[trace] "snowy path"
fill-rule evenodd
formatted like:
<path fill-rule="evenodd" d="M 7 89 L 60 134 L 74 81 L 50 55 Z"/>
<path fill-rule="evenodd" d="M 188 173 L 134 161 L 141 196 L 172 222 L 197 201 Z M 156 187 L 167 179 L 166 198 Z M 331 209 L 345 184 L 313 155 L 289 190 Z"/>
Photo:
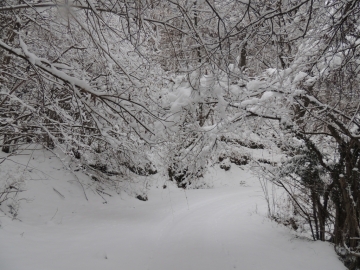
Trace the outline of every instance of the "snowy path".
<path fill-rule="evenodd" d="M 285 229 L 258 215 L 255 208 L 258 197 L 245 189 L 224 189 L 221 193 L 208 191 L 203 194 L 203 200 L 209 199 L 205 202 L 196 204 L 189 209 L 187 213 L 182 213 L 175 217 L 171 226 L 165 229 L 160 240 L 149 269 L 256 269 L 344 269 L 336 258 L 328 258 L 329 247 L 321 245 L 326 250 L 322 252 L 316 244 L 295 238 Z"/>
<path fill-rule="evenodd" d="M 259 270 L 263 269 L 286 270 L 291 269 L 300 270 L 336 270 L 345 269 L 334 253 L 332 247 L 326 243 L 314 242 L 296 238 L 291 231 L 265 218 L 266 209 L 261 190 L 255 180 L 248 181 L 246 186 L 239 186 L 239 178 L 248 177 L 243 171 L 239 170 L 231 173 L 220 172 L 218 178 L 228 177 L 234 182 L 226 187 L 203 190 L 190 190 L 185 192 L 173 187 L 165 189 L 153 188 L 150 192 L 149 201 L 144 202 L 125 196 L 112 198 L 107 205 L 99 203 L 99 196 L 95 195 L 87 203 L 80 194 L 74 194 L 67 181 L 62 185 L 56 181 L 37 184 L 37 192 L 46 197 L 23 205 L 23 222 L 2 219 L 0 234 L 0 270 L 7 270 L 116 270 L 223 270 L 228 269 Z M 67 199 L 55 197 L 52 188 L 58 189 Z"/>

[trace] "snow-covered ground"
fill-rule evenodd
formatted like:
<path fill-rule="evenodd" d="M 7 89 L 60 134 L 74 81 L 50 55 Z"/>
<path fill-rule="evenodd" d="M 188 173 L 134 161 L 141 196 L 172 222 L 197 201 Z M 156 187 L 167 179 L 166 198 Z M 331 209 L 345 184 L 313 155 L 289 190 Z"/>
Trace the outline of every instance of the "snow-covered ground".
<path fill-rule="evenodd" d="M 123 192 L 112 196 L 103 195 L 107 202 L 89 189 L 85 190 L 89 200 L 85 199 L 83 191 L 74 174 L 64 170 L 62 163 L 49 152 L 39 151 L 11 158 L 0 165 L 1 181 L 5 181 L 7 176 L 25 180 L 22 187 L 26 190 L 20 194 L 20 206 L 17 219 L 13 220 L 1 213 L 0 224 L 0 270 L 100 270 L 134 270 L 138 269 L 167 270 L 206 270 L 241 269 L 294 270 L 345 269 L 328 243 L 314 242 L 298 237 L 289 229 L 266 218 L 266 205 L 258 180 L 248 172 L 234 166 L 227 172 L 216 168 L 212 169 L 205 179 L 215 187 L 210 189 L 182 190 L 169 183 L 163 188 L 164 183 L 160 180 L 143 178 L 138 181 L 147 182 L 146 188 L 149 200 L 145 202 L 134 198 Z M 86 182 L 85 176 L 79 172 L 76 176 L 82 181 Z"/>

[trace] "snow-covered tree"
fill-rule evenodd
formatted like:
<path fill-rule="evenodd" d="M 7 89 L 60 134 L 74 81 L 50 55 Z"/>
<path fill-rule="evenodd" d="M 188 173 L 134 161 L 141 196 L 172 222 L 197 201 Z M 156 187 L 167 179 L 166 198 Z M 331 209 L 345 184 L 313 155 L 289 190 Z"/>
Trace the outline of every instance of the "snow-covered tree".
<path fill-rule="evenodd" d="M 47 2 L 6 0 L 0 8 L 1 32 L 0 48 L 1 116 L 0 132 L 3 150 L 8 152 L 12 147 L 32 142 L 44 144 L 50 148 L 56 147 L 98 170 L 122 175 L 124 168 L 139 174 L 154 173 L 146 153 L 155 140 L 153 122 L 162 115 L 156 100 L 158 96 L 156 92 L 159 82 L 156 78 L 156 64 L 149 62 L 143 54 L 145 51 L 139 46 L 148 38 L 142 26 L 141 10 L 145 9 L 140 1 L 132 3 L 115 1 L 57 1 Z"/>

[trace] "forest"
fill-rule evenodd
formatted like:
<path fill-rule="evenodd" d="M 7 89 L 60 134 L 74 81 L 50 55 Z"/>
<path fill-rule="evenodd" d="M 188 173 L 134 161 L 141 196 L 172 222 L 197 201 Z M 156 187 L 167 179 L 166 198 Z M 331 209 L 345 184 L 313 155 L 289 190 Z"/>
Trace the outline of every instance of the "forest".
<path fill-rule="evenodd" d="M 267 203 L 269 218 L 281 224 L 289 224 L 295 230 L 304 223 L 313 240 L 331 242 L 349 270 L 360 269 L 360 0 L 67 0 L 1 0 L 0 5 L 0 147 L 5 156 L 16 155 L 17 149 L 36 143 L 49 151 L 65 154 L 81 171 L 103 188 L 103 192 L 122 189 L 122 183 L 140 176 L 159 176 L 185 190 L 206 188 L 202 179 L 209 169 L 216 164 L 226 171 L 238 166 L 248 165 L 261 182 Z M 0 187 L 0 203 L 9 201 L 20 187 L 17 182 L 3 182 Z M 270 183 L 286 194 L 286 201 L 280 205 L 275 203 L 266 183 Z M 272 154 L 267 157 L 259 157 L 250 153 L 260 149 Z M 6 160 L 3 156 L 0 160 L 0 170 Z"/>

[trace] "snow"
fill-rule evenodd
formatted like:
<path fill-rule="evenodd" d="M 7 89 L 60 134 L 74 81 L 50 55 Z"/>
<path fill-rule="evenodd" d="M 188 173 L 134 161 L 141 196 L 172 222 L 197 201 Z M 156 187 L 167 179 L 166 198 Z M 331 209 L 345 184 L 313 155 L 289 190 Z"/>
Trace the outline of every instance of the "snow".
<path fill-rule="evenodd" d="M 308 77 L 308 74 L 304 72 L 300 71 L 295 77 L 293 81 L 293 83 L 296 83 L 302 81 L 307 75 Z"/>
<path fill-rule="evenodd" d="M 235 95 L 236 96 L 238 96 L 241 92 L 241 88 L 237 85 L 230 85 L 229 89 L 231 93 Z"/>
<path fill-rule="evenodd" d="M 30 63 L 34 66 L 37 58 L 34 54 L 29 52 L 27 46 L 23 41 L 20 36 L 19 38 L 19 42 L 22 49 L 24 53 L 28 58 Z"/>
<path fill-rule="evenodd" d="M 261 98 L 262 101 L 265 101 L 272 98 L 274 96 L 274 92 L 268 91 L 264 92 L 264 93 Z"/>
<path fill-rule="evenodd" d="M 264 82 L 256 80 L 254 80 L 249 82 L 248 82 L 246 86 L 249 91 L 256 91 L 263 87 L 265 85 Z"/>
<path fill-rule="evenodd" d="M 107 203 L 98 195 L 94 193 L 95 186 L 88 187 L 89 179 L 80 172 L 72 173 L 65 170 L 62 162 L 51 153 L 43 150 L 23 152 L 22 155 L 9 157 L 0 167 L 0 176 L 10 170 L 26 178 L 24 182 L 26 192 L 19 193 L 22 199 L 17 221 L 1 214 L 0 224 L 0 270 L 14 270 L 25 269 L 29 270 L 100 269 L 131 269 L 178 270 L 190 269 L 203 270 L 235 269 L 318 270 L 345 269 L 328 243 L 316 242 L 304 239 L 289 229 L 266 218 L 266 205 L 259 182 L 247 169 L 242 169 L 232 164 L 231 170 L 226 172 L 214 166 L 205 176 L 207 183 L 213 187 L 208 189 L 184 190 L 176 188 L 170 181 L 165 183 L 167 187 L 163 188 L 164 182 L 157 176 L 150 178 L 143 177 L 134 182 L 133 190 L 146 190 L 149 200 L 145 202 L 136 199 L 124 192 L 117 193 L 108 191 L 113 197 L 105 196 Z M 85 199 L 83 191 L 78 181 L 84 184 L 86 193 L 89 200 Z"/>
<path fill-rule="evenodd" d="M 180 111 L 182 107 L 185 107 L 191 101 L 190 97 L 192 92 L 192 89 L 189 87 L 180 87 L 179 86 L 178 91 L 175 101 L 173 95 L 175 94 L 170 95 L 170 97 L 173 101 L 174 100 L 172 105 L 171 106 L 171 112 L 175 113 Z"/>

